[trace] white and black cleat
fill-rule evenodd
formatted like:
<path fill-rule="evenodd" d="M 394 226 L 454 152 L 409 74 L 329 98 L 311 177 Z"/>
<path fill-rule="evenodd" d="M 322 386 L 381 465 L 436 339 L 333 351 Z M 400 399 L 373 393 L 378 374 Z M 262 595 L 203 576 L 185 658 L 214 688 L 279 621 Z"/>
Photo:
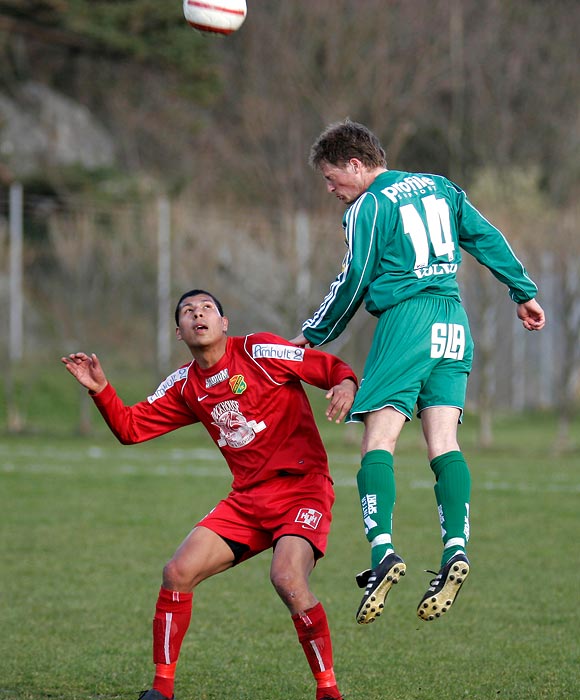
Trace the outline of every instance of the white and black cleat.
<path fill-rule="evenodd" d="M 430 586 L 417 607 L 417 616 L 426 621 L 432 621 L 440 617 L 447 612 L 454 602 L 470 571 L 469 561 L 464 552 L 458 552 L 443 566 L 430 583 Z M 431 571 L 428 573 L 436 573 Z"/>
<path fill-rule="evenodd" d="M 406 572 L 406 566 L 403 560 L 393 552 L 385 557 L 375 568 L 363 571 L 355 577 L 360 588 L 365 588 L 365 592 L 356 615 L 356 621 L 360 624 L 369 624 L 382 614 L 386 598 L 393 585 L 398 583 L 400 577 L 404 576 Z"/>

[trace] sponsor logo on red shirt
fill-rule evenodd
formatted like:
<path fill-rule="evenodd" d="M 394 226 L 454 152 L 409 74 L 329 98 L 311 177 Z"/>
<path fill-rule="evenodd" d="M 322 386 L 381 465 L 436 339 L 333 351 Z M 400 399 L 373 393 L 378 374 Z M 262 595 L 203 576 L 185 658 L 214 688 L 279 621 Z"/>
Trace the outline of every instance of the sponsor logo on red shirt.
<path fill-rule="evenodd" d="M 253 358 L 258 359 L 265 358 L 286 360 L 302 362 L 304 358 L 304 349 L 298 347 L 282 345 L 283 344 L 254 344 L 252 347 L 252 354 Z"/>
<path fill-rule="evenodd" d="M 295 519 L 295 522 L 302 523 L 303 528 L 315 530 L 317 528 L 321 518 L 322 514 L 314 509 L 308 508 L 301 508 L 298 513 Z"/>

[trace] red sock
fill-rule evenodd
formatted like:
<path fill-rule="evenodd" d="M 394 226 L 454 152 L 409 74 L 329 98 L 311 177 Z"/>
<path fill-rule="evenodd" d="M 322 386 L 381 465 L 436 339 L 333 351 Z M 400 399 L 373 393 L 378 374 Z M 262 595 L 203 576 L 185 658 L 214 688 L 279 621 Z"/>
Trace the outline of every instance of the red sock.
<path fill-rule="evenodd" d="M 293 621 L 298 634 L 298 639 L 302 646 L 312 672 L 317 683 L 317 700 L 323 697 L 337 698 L 341 697 L 337 687 L 333 667 L 333 659 L 332 646 L 326 614 L 321 603 L 317 603 L 314 607 L 292 616 Z"/>
<path fill-rule="evenodd" d="M 182 642 L 190 623 L 192 608 L 192 602 L 193 594 L 168 590 L 161 587 L 159 592 L 153 624 L 153 660 L 156 666 L 156 671 L 152 687 L 160 692 L 168 698 L 173 698 L 175 670 Z"/>

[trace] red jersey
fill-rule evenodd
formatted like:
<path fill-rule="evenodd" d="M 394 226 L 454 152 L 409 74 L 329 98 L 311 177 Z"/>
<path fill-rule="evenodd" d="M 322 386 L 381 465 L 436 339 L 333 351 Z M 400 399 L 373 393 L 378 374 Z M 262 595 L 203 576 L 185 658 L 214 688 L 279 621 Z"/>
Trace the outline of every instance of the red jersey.
<path fill-rule="evenodd" d="M 326 390 L 348 378 L 357 381 L 352 369 L 337 357 L 317 350 L 300 348 L 271 333 L 257 333 L 242 337 L 228 337 L 224 356 L 209 369 L 202 369 L 195 360 L 181 367 L 169 376 L 148 399 L 131 406 L 125 406 L 111 385 L 92 397 L 112 431 L 122 444 L 133 444 L 145 441 L 187 425 L 201 422 L 219 447 L 233 475 L 233 489 L 242 490 L 283 473 L 318 473 L 329 474 L 327 457 L 302 381 Z"/>

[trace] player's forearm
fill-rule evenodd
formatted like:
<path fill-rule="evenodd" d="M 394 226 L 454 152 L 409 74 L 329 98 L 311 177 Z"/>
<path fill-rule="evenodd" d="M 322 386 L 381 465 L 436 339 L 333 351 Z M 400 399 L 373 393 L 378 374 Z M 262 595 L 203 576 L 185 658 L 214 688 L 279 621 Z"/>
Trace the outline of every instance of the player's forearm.
<path fill-rule="evenodd" d="M 107 384 L 103 390 L 96 393 L 92 391 L 91 395 L 99 411 L 112 432 L 121 444 L 127 445 L 132 444 L 136 444 L 150 439 L 154 435 L 148 435 L 138 428 L 134 416 L 134 409 L 124 404 L 111 385 Z"/>
<path fill-rule="evenodd" d="M 331 291 L 312 318 L 307 320 L 302 327 L 302 335 L 314 346 L 319 346 L 330 342 L 340 336 L 357 310 L 363 298 L 355 295 L 346 293 L 331 299 L 333 289 Z"/>
<path fill-rule="evenodd" d="M 354 258 L 347 253 L 343 262 L 343 270 L 331 285 L 329 292 L 314 315 L 303 324 L 302 333 L 312 345 L 316 346 L 325 344 L 337 338 L 344 330 L 362 303 L 367 288 L 371 280 L 369 271 L 371 266 L 360 265 L 360 255 Z"/>
<path fill-rule="evenodd" d="M 348 320 L 343 323 L 334 323 L 331 318 L 329 322 L 322 322 L 316 325 L 308 326 L 303 326 L 302 333 L 311 345 L 315 347 L 323 345 L 330 342 L 339 336 L 347 325 Z"/>
<path fill-rule="evenodd" d="M 460 233 L 460 245 L 480 263 L 488 268 L 497 279 L 509 288 L 510 297 L 517 303 L 523 303 L 535 297 L 538 291 L 537 287 L 528 274 L 524 266 L 512 249 L 502 232 L 485 219 L 471 204 L 465 203 L 462 231 Z"/>
<path fill-rule="evenodd" d="M 347 381 L 353 383 L 356 391 L 358 388 L 358 381 L 356 376 L 351 368 L 347 364 L 340 361 L 340 364 L 334 367 L 330 381 L 330 387 L 335 386 Z"/>
<path fill-rule="evenodd" d="M 340 384 L 344 381 L 348 380 L 353 383 L 356 390 L 358 387 L 358 381 L 356 375 L 350 366 L 345 362 L 339 358 L 326 352 L 314 349 L 306 351 L 304 367 L 304 372 L 300 378 L 310 384 L 324 390 L 328 390 Z"/>

